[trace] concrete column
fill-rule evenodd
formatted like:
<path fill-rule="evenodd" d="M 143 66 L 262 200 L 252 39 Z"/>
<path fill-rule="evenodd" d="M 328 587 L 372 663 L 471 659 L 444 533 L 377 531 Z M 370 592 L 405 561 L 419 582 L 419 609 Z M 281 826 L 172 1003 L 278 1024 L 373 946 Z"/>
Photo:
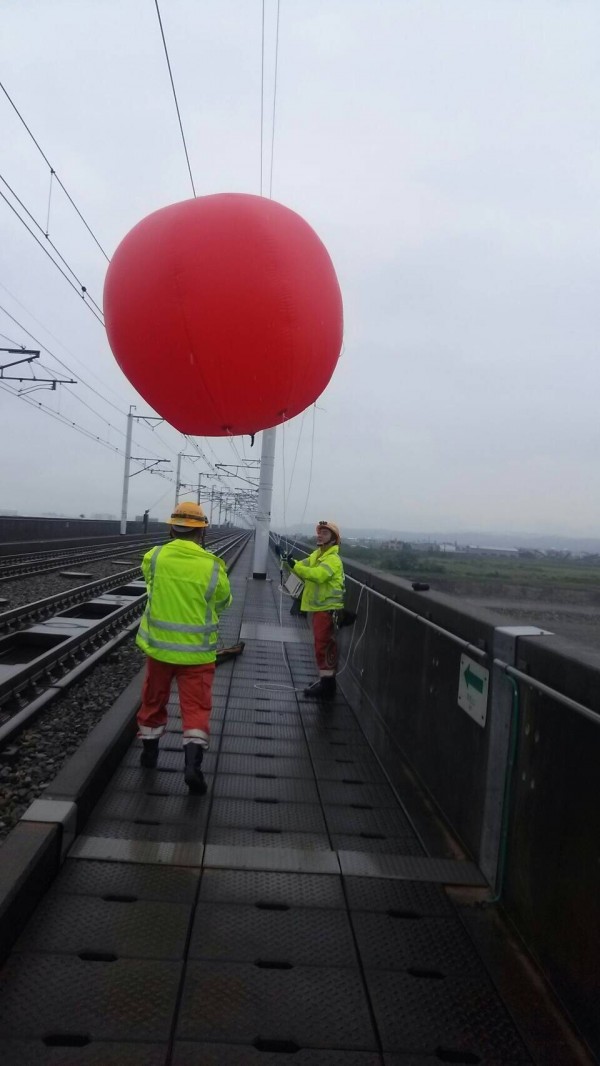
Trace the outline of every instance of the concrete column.
<path fill-rule="evenodd" d="M 276 427 L 263 431 L 259 485 L 255 525 L 255 544 L 253 570 L 253 579 L 266 580 L 266 575 L 270 526 L 276 439 Z"/>

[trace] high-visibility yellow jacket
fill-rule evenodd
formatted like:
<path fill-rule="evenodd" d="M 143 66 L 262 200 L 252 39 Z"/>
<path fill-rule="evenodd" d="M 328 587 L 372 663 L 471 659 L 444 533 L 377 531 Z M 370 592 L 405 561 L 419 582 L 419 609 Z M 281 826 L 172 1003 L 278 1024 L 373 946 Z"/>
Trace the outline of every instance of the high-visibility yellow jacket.
<path fill-rule="evenodd" d="M 331 545 L 323 551 L 318 548 L 305 560 L 296 562 L 293 566 L 293 573 L 306 583 L 302 594 L 300 610 L 308 612 L 339 610 L 343 607 L 345 584 L 344 572 L 338 545 Z"/>
<path fill-rule="evenodd" d="M 232 600 L 228 577 L 223 561 L 194 542 L 177 538 L 163 545 L 155 547 L 145 554 L 142 564 L 143 575 L 148 587 L 148 599 L 136 639 L 137 645 L 152 659 L 182 665 L 198 665 L 215 661 L 219 616 Z"/>

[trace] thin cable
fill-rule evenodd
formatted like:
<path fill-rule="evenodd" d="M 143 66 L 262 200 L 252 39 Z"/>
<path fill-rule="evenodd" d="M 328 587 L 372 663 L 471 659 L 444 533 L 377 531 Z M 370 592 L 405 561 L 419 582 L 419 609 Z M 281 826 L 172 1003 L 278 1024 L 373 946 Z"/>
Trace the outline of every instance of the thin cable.
<path fill-rule="evenodd" d="M 102 310 L 96 301 L 90 295 L 88 290 L 63 256 L 50 238 L 48 234 L 38 222 L 4 177 L 0 173 L 0 180 L 9 190 L 11 194 L 45 238 L 56 253 L 61 261 L 78 284 L 82 292 L 96 308 L 100 314 L 103 314 Z M 49 220 L 50 204 L 49 200 L 48 209 L 48 222 Z M 38 240 L 39 245 L 43 248 L 43 244 Z"/>
<path fill-rule="evenodd" d="M 48 257 L 70 286 L 83 301 L 84 305 L 94 316 L 100 324 L 104 327 L 104 321 L 96 312 L 92 306 L 85 301 L 86 290 L 84 286 L 81 287 L 84 291 L 80 293 L 78 289 L 56 261 L 50 254 L 43 244 L 21 216 L 2 191 L 0 189 L 0 196 L 6 203 Z"/>
<path fill-rule="evenodd" d="M 286 499 L 286 507 L 289 503 L 289 497 L 294 476 L 299 450 L 306 414 L 306 408 L 303 413 L 299 431 L 295 454 L 290 477 L 290 482 Z"/>
<path fill-rule="evenodd" d="M 182 138 L 190 179 L 192 186 L 194 197 L 196 197 L 196 192 L 188 153 L 180 112 L 174 83 L 168 51 L 159 8 L 158 0 L 154 0 L 159 23 L 171 84 Z"/>
<path fill-rule="evenodd" d="M 58 357 L 45 345 L 29 331 L 2 305 L 0 305 L 0 310 L 43 350 L 49 355 L 64 369 L 69 373 L 75 375 L 76 373 L 62 360 Z M 90 385 L 79 375 L 80 383 L 94 394 L 105 403 L 115 409 L 125 417 L 126 412 L 101 395 L 94 387 Z"/>
<path fill-rule="evenodd" d="M 119 398 L 115 390 L 110 387 L 95 374 L 90 368 L 85 366 L 72 351 L 41 322 L 14 294 L 1 280 L 0 286 L 20 308 L 58 344 L 77 364 L 85 369 L 86 373 L 91 375 L 97 382 L 110 392 L 117 398 Z M 123 415 L 127 413 L 123 408 L 119 407 L 96 392 L 101 399 Z M 45 349 L 55 360 L 60 361 L 46 346 Z M 22 329 L 25 328 L 14 320 Z M 69 373 L 75 373 L 69 368 Z"/>
<path fill-rule="evenodd" d="M 70 195 L 53 167 L 27 124 L 20 113 L 3 84 L 0 81 L 0 87 L 23 125 L 40 153 L 79 217 L 92 237 L 94 241 L 108 262 L 110 262 L 109 257 L 100 244 L 87 222 Z"/>
<path fill-rule="evenodd" d="M 65 416 L 53 411 L 40 401 L 32 400 L 28 395 L 20 393 L 2 382 L 0 382 L 0 387 L 14 397 L 42 411 L 62 424 L 74 429 L 82 435 L 91 440 L 97 442 L 124 457 L 125 452 L 104 439 L 81 426 L 74 421 L 69 419 Z"/>
<path fill-rule="evenodd" d="M 272 130 L 271 145 L 270 177 L 269 186 L 269 198 L 272 199 L 273 171 L 274 152 L 275 130 L 276 109 L 277 87 L 278 61 L 279 39 L 280 7 L 280 0 L 277 0 L 276 40 L 275 49 L 274 91 L 273 96 Z"/>
<path fill-rule="evenodd" d="M 263 140 L 264 118 L 264 69 L 265 47 L 265 0 L 262 0 L 262 24 L 261 47 L 261 95 L 260 118 L 260 194 L 262 197 L 263 191 Z"/>

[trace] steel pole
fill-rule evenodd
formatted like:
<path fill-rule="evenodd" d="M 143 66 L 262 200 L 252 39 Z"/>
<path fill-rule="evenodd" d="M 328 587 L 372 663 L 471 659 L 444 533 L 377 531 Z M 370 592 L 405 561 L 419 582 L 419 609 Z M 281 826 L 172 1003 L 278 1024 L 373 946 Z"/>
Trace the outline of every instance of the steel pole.
<path fill-rule="evenodd" d="M 261 461 L 255 525 L 255 542 L 253 572 L 253 579 L 266 580 L 266 575 L 271 514 L 274 469 L 276 438 L 276 427 L 263 431 L 262 438 Z"/>
<path fill-rule="evenodd" d="M 123 486 L 122 499 L 121 515 L 120 534 L 126 534 L 127 528 L 127 513 L 129 482 L 129 476 L 131 457 L 133 417 L 132 411 L 135 409 L 135 405 L 130 405 L 127 421 L 126 443 Z"/>
<path fill-rule="evenodd" d="M 200 472 L 198 475 L 197 500 L 198 505 L 202 504 L 201 503 L 201 478 L 202 476 Z"/>

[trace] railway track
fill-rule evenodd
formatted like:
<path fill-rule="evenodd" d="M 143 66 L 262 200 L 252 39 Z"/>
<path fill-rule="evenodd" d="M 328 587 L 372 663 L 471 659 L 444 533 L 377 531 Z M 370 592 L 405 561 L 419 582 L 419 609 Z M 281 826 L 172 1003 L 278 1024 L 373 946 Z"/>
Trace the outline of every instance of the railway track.
<path fill-rule="evenodd" d="M 60 554 L 54 553 L 34 553 L 39 557 L 31 559 L 28 555 L 8 557 L 0 562 L 0 582 L 8 581 L 20 577 L 47 573 L 61 569 L 66 566 L 77 565 L 84 563 L 91 563 L 100 560 L 119 557 L 146 550 L 155 543 L 162 543 L 161 539 L 148 538 L 144 540 L 138 540 L 125 546 L 119 544 L 90 550 L 76 549 L 71 549 Z"/>
<path fill-rule="evenodd" d="M 56 697 L 109 653 L 137 627 L 146 600 L 146 588 L 138 567 L 126 572 L 131 576 L 124 583 L 122 574 L 102 580 L 114 583 L 97 596 L 99 582 L 72 590 L 68 593 L 4 613 L 5 625 L 16 625 L 23 612 L 41 610 L 46 620 L 0 637 L 0 751 Z M 249 534 L 238 533 L 210 546 L 232 567 L 247 542 Z M 80 601 L 61 610 L 63 598 L 82 593 Z"/>

